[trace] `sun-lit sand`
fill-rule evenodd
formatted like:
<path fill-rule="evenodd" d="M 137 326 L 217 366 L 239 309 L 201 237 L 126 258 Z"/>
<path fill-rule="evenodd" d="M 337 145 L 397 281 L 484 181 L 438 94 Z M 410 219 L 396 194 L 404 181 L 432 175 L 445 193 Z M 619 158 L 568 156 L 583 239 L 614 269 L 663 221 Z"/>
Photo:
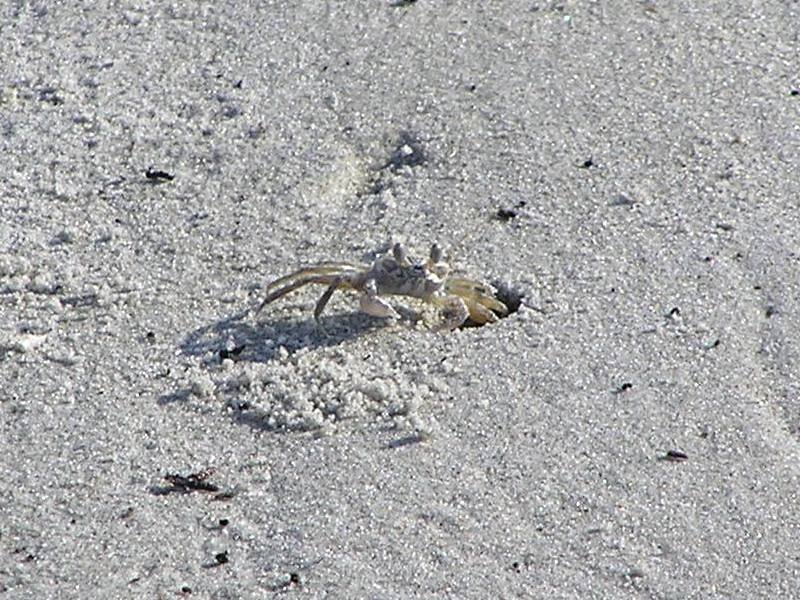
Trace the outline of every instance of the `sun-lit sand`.
<path fill-rule="evenodd" d="M 797 3 L 440 2 L 187 3 L 7 3 L 0 8 L 0 478 L 0 596 L 11 598 L 262 598 L 282 594 L 336 598 L 792 598 L 800 581 L 798 268 L 800 152 Z M 335 293 L 318 327 L 312 313 L 322 289 L 302 289 L 254 313 L 268 281 L 322 259 L 367 263 L 397 240 L 421 256 L 437 241 L 457 272 L 493 283 L 516 310 L 497 323 L 445 333 L 431 331 L 413 299 L 390 298 L 402 318 L 386 320 L 360 314 L 355 294 Z"/>

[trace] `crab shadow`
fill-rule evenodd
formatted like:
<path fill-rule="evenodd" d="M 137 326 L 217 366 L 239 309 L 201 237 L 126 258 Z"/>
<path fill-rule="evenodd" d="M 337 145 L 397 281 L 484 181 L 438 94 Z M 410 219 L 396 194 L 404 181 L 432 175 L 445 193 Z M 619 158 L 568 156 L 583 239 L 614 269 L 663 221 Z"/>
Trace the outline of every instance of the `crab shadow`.
<path fill-rule="evenodd" d="M 319 321 L 308 318 L 262 321 L 256 321 L 251 310 L 246 310 L 194 330 L 178 345 L 183 355 L 198 357 L 207 368 L 219 364 L 227 358 L 237 362 L 268 363 L 284 352 L 291 354 L 305 348 L 312 349 L 335 346 L 383 326 L 383 321 L 360 313 L 324 315 Z"/>
<path fill-rule="evenodd" d="M 218 368 L 226 358 L 236 362 L 266 363 L 292 354 L 304 348 L 313 349 L 336 346 L 383 326 L 383 321 L 360 313 L 330 315 L 322 317 L 319 322 L 308 318 L 262 321 L 257 321 L 252 310 L 248 309 L 196 329 L 186 336 L 178 346 L 182 355 L 196 357 L 206 370 Z M 192 387 L 187 387 L 168 392 L 157 398 L 160 405 L 180 404 L 188 401 L 193 394 Z"/>

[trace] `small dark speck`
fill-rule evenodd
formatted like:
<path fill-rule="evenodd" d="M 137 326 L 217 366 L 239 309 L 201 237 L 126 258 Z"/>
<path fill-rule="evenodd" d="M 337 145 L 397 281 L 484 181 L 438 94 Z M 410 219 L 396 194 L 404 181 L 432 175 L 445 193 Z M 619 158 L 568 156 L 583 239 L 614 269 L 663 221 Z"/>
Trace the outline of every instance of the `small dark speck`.
<path fill-rule="evenodd" d="M 509 221 L 517 216 L 517 212 L 512 209 L 506 209 L 502 208 L 497 210 L 496 214 L 496 218 L 502 221 Z"/>
<path fill-rule="evenodd" d="M 228 552 L 226 550 L 215 555 L 215 561 L 219 564 L 225 564 L 229 562 Z"/>
<path fill-rule="evenodd" d="M 417 1 L 415 0 L 396 0 L 390 5 L 393 7 L 402 7 L 409 6 L 415 3 Z"/>
<path fill-rule="evenodd" d="M 146 333 L 146 338 L 148 342 L 153 343 L 155 340 L 155 333 L 151 331 L 150 331 Z"/>
<path fill-rule="evenodd" d="M 793 96 L 800 96 L 800 89 L 794 89 L 790 91 L 790 95 Z"/>
<path fill-rule="evenodd" d="M 768 305 L 765 310 L 765 317 L 770 318 L 778 312 L 777 308 L 773 305 Z"/>
<path fill-rule="evenodd" d="M 191 588 L 187 586 L 183 586 L 181 589 L 181 593 L 186 594 L 190 594 L 192 593 L 192 589 Z"/>
<path fill-rule="evenodd" d="M 172 493 L 189 493 L 194 491 L 215 492 L 219 492 L 219 487 L 207 480 L 214 473 L 214 469 L 212 468 L 199 472 L 184 476 L 179 474 L 167 474 L 163 478 L 170 483 L 171 487 L 156 487 L 152 488 L 153 493 L 157 495 L 166 495 Z"/>
<path fill-rule="evenodd" d="M 467 89 L 469 92 L 474 92 L 477 88 L 478 87 L 474 84 L 472 84 L 468 86 Z"/>
<path fill-rule="evenodd" d="M 521 573 L 532 566 L 532 557 L 528 555 L 519 560 L 516 560 L 510 564 L 510 568 L 516 573 Z"/>
<path fill-rule="evenodd" d="M 296 585 L 300 585 L 301 583 L 301 579 L 298 573 L 294 572 L 293 572 L 291 573 L 290 574 L 290 584 Z"/>
<path fill-rule="evenodd" d="M 724 231 L 732 231 L 734 228 L 734 226 L 730 224 L 721 222 L 716 224 L 716 227 Z"/>
<path fill-rule="evenodd" d="M 659 456 L 659 460 L 673 462 L 679 462 L 684 461 L 688 459 L 688 455 L 681 451 L 675 450 L 670 450 L 664 455 L 660 457 Z"/>
<path fill-rule="evenodd" d="M 702 259 L 706 262 L 713 262 L 714 259 L 713 256 L 707 256 Z"/>
<path fill-rule="evenodd" d="M 525 200 L 519 200 L 513 208 L 504 208 L 498 209 L 494 216 L 497 219 L 506 222 L 516 217 L 518 213 L 516 209 L 520 209 L 525 207 L 527 203 Z"/>
<path fill-rule="evenodd" d="M 668 314 L 669 317 L 674 317 L 679 316 L 681 312 L 679 308 L 677 307 L 673 307 Z"/>
<path fill-rule="evenodd" d="M 174 175 L 162 170 L 147 169 L 145 173 L 145 177 L 149 180 L 154 181 L 166 180 L 167 181 L 172 181 L 175 177 Z"/>
<path fill-rule="evenodd" d="M 237 89 L 242 89 L 243 79 L 239 79 L 238 81 L 233 84 L 233 87 Z"/>
<path fill-rule="evenodd" d="M 618 194 L 610 203 L 611 206 L 633 206 L 636 202 L 625 194 Z"/>
<path fill-rule="evenodd" d="M 624 392 L 632 388 L 633 384 L 629 382 L 624 382 L 624 383 L 617 387 L 612 393 L 617 394 L 623 393 Z"/>
<path fill-rule="evenodd" d="M 721 343 L 720 339 L 717 339 L 710 343 L 711 344 L 706 345 L 706 350 L 710 350 L 718 347 Z"/>
<path fill-rule="evenodd" d="M 588 169 L 594 165 L 594 163 L 592 159 L 586 159 L 580 166 L 580 168 Z"/>
<path fill-rule="evenodd" d="M 225 518 L 221 519 L 218 521 L 220 527 L 225 527 L 229 524 L 229 520 Z"/>

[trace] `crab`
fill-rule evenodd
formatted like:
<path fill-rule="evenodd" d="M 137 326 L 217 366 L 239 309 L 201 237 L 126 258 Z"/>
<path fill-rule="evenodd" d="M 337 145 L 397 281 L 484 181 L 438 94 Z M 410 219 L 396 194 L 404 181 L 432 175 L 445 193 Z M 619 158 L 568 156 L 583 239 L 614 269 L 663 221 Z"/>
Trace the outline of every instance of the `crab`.
<path fill-rule="evenodd" d="M 307 266 L 269 283 L 266 288 L 266 296 L 256 311 L 261 311 L 265 306 L 297 289 L 309 284 L 324 284 L 327 288 L 317 302 L 314 312 L 315 321 L 319 322 L 321 315 L 334 292 L 339 289 L 354 290 L 360 293 L 360 310 L 368 315 L 385 318 L 400 318 L 399 314 L 382 296 L 394 295 L 412 297 L 440 308 L 441 320 L 434 330 L 453 330 L 465 323 L 468 318 L 477 324 L 491 323 L 508 314 L 508 307 L 495 297 L 495 290 L 489 285 L 479 281 L 451 274 L 450 265 L 444 261 L 443 251 L 437 244 L 433 244 L 426 262 L 411 261 L 404 246 L 397 242 L 391 251 L 378 257 L 371 265 L 328 261 Z"/>

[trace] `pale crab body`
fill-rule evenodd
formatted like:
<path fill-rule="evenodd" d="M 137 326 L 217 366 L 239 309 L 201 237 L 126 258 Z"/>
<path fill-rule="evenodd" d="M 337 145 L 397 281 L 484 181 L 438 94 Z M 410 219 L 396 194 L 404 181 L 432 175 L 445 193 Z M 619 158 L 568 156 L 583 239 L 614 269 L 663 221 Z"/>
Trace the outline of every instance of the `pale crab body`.
<path fill-rule="evenodd" d="M 413 262 L 408 258 L 405 248 L 399 243 L 394 245 L 391 252 L 378 257 L 371 265 L 362 265 L 346 262 L 323 262 L 308 266 L 272 282 L 266 288 L 267 294 L 258 309 L 299 288 L 309 284 L 320 284 L 328 287 L 315 305 L 314 317 L 318 320 L 333 293 L 338 289 L 350 289 L 360 292 L 360 311 L 376 317 L 399 317 L 397 311 L 381 296 L 396 295 L 415 298 L 440 307 L 442 315 L 441 323 L 435 328 L 449 330 L 457 328 L 469 318 L 479 324 L 493 322 L 508 312 L 507 306 L 494 297 L 494 290 L 488 285 L 475 280 L 452 275 L 448 263 L 444 262 L 442 250 L 435 243 L 431 248 L 428 259 L 423 262 Z"/>

